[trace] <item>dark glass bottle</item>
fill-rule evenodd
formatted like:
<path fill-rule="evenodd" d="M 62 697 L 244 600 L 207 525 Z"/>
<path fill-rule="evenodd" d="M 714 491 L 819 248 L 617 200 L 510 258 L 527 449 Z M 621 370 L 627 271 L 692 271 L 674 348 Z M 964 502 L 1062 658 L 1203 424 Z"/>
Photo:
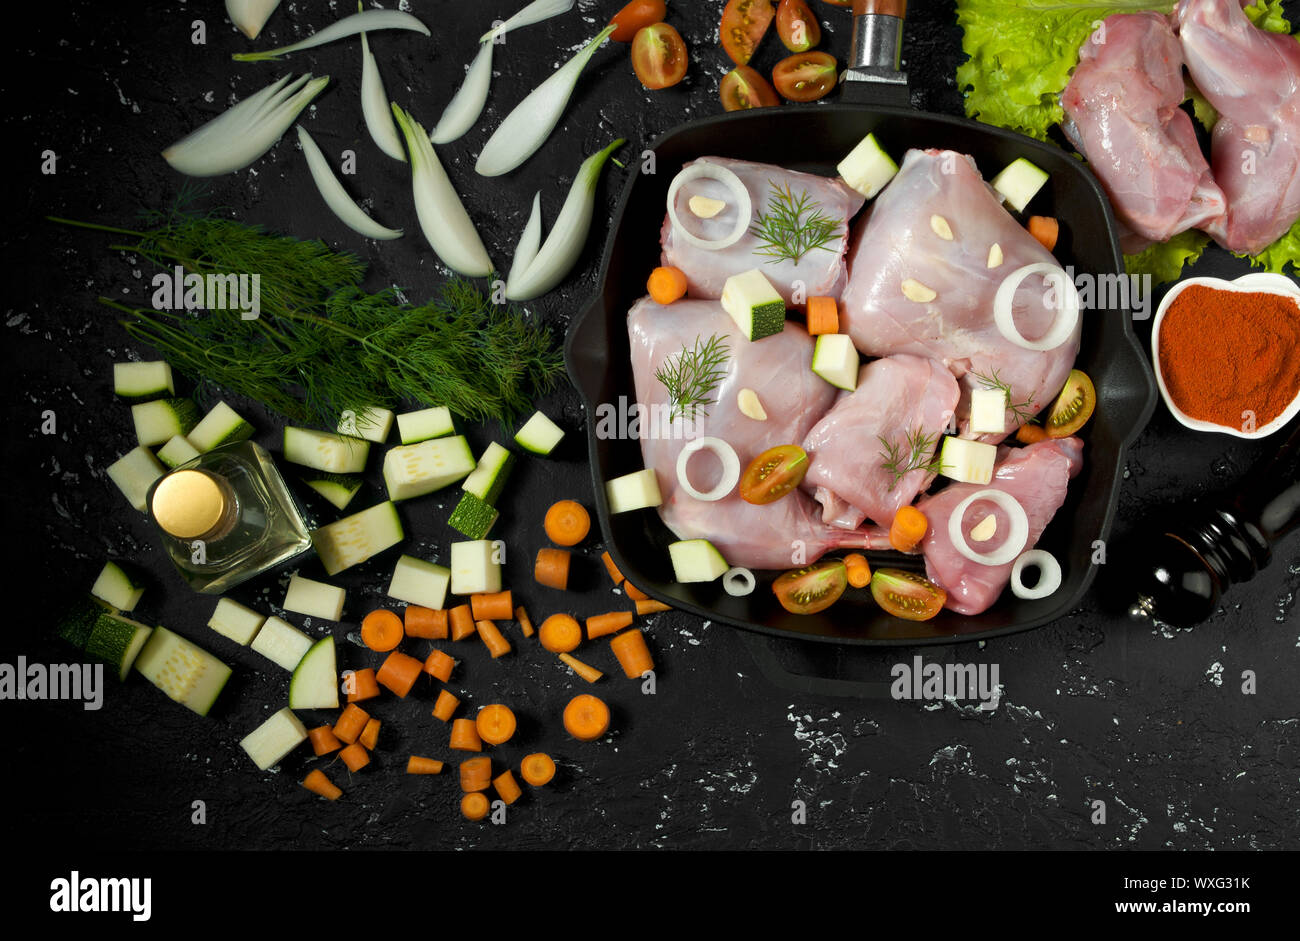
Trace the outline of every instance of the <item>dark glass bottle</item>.
<path fill-rule="evenodd" d="M 1134 618 L 1154 618 L 1180 627 L 1198 623 L 1213 613 L 1223 592 L 1232 584 L 1248 580 L 1271 561 L 1271 546 L 1300 523 L 1300 422 L 1296 424 L 1280 451 L 1248 473 L 1234 493 L 1195 503 L 1175 520 L 1135 540 L 1125 554 L 1128 612 Z"/>

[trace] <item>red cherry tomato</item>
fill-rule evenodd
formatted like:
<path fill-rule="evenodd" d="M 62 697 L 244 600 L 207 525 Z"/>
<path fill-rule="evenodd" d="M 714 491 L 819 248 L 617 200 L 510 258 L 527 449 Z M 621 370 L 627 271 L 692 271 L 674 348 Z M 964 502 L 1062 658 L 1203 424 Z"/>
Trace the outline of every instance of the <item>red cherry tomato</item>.
<path fill-rule="evenodd" d="M 785 445 L 771 448 L 763 452 L 751 461 L 741 478 L 739 486 L 741 497 L 747 502 L 758 505 L 769 504 L 787 495 L 800 485 L 809 467 L 808 454 L 798 445 Z"/>
<path fill-rule="evenodd" d="M 871 582 L 871 592 L 876 601 L 887 613 L 903 619 L 921 621 L 931 619 L 942 610 L 947 596 L 946 591 L 919 574 L 897 569 L 879 569 L 873 572 Z"/>
<path fill-rule="evenodd" d="M 779 37 L 786 48 L 795 53 L 805 52 L 817 46 L 821 38 L 820 24 L 804 0 L 781 0 L 776 17 L 776 25 Z"/>
<path fill-rule="evenodd" d="M 720 97 L 725 110 L 732 111 L 779 105 L 780 99 L 768 81 L 756 70 L 749 66 L 738 66 L 722 78 L 720 85 Z"/>
<path fill-rule="evenodd" d="M 615 42 L 630 43 L 641 28 L 663 21 L 667 12 L 664 0 L 632 0 L 611 19 L 610 24 L 616 27 L 611 37 Z"/>
<path fill-rule="evenodd" d="M 790 56 L 778 63 L 773 72 L 773 83 L 780 94 L 791 101 L 810 102 L 822 98 L 834 88 L 838 78 L 837 65 L 834 57 L 822 52 L 807 52 Z"/>
<path fill-rule="evenodd" d="M 728 0 L 721 19 L 720 36 L 723 49 L 736 65 L 747 65 L 756 49 L 775 17 L 775 10 L 770 0 Z"/>
<path fill-rule="evenodd" d="M 644 27 L 638 31 L 632 42 L 631 53 L 633 68 L 638 78 L 646 88 L 654 90 L 669 87 L 680 82 L 685 75 L 689 59 L 687 48 L 680 34 L 669 24 L 661 22 Z"/>
<path fill-rule="evenodd" d="M 812 565 L 786 572 L 776 578 L 773 584 L 773 590 L 782 607 L 794 614 L 814 614 L 826 609 L 842 596 L 848 585 L 846 565 L 839 559 L 825 559 Z"/>

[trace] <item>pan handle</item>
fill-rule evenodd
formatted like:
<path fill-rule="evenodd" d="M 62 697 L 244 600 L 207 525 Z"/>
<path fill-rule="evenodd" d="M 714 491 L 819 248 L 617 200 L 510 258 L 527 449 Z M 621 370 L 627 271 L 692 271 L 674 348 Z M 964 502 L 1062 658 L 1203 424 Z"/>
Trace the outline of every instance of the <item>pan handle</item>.
<path fill-rule="evenodd" d="M 900 70 L 903 29 L 906 12 L 906 0 L 853 0 L 854 27 L 852 44 L 851 69 L 873 69 Z"/>
<path fill-rule="evenodd" d="M 850 63 L 843 76 L 845 95 L 860 103 L 908 107 L 909 100 L 906 74 L 900 69 L 904 21 L 906 13 L 906 0 L 854 0 L 853 9 L 854 22 Z"/>
<path fill-rule="evenodd" d="M 910 662 L 914 648 L 896 648 L 889 653 L 861 648 L 847 649 L 828 645 L 779 640 L 745 630 L 737 632 L 763 677 L 776 688 L 821 697 L 849 698 L 865 700 L 891 700 L 894 682 L 891 676 L 892 665 L 901 660 Z M 943 664 L 954 662 L 955 652 L 951 644 L 926 659 Z M 847 674 L 865 672 L 883 679 L 850 678 Z"/>

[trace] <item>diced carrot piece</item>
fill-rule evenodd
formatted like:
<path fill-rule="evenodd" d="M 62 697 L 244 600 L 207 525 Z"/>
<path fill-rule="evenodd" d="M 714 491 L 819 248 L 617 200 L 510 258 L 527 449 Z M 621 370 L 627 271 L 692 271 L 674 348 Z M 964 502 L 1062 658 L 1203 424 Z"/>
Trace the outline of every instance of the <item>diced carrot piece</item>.
<path fill-rule="evenodd" d="M 631 630 L 618 635 L 611 639 L 610 646 L 623 669 L 626 676 L 630 678 L 640 678 L 648 671 L 653 670 L 654 664 L 643 634 L 640 630 Z"/>
<path fill-rule="evenodd" d="M 517 721 L 513 711 L 503 704 L 490 704 L 481 708 L 475 720 L 476 730 L 481 741 L 494 745 L 503 744 L 513 736 L 517 726 Z"/>
<path fill-rule="evenodd" d="M 494 660 L 507 653 L 512 649 L 511 645 L 492 621 L 488 620 L 476 621 L 477 632 Z"/>
<path fill-rule="evenodd" d="M 490 804 L 488 797 L 482 792 L 465 793 L 461 800 L 461 812 L 466 819 L 473 821 L 481 820 L 489 814 Z"/>
<path fill-rule="evenodd" d="M 371 718 L 363 729 L 358 739 L 358 743 L 367 749 L 372 751 L 376 748 L 381 721 L 375 718 Z"/>
<path fill-rule="evenodd" d="M 463 792 L 474 792 L 486 790 L 491 785 L 491 761 L 489 757 L 484 756 L 465 760 L 459 765 L 460 783 Z"/>
<path fill-rule="evenodd" d="M 539 584 L 560 590 L 567 590 L 571 553 L 562 549 L 543 548 L 538 550 L 535 565 L 535 579 Z"/>
<path fill-rule="evenodd" d="M 508 805 L 515 803 L 523 793 L 509 768 L 492 780 L 492 785 L 501 799 Z"/>
<path fill-rule="evenodd" d="M 556 767 L 550 756 L 544 753 L 535 753 L 527 755 L 522 761 L 520 767 L 521 775 L 527 783 L 533 786 L 542 786 L 550 782 L 555 775 Z"/>
<path fill-rule="evenodd" d="M 405 630 L 408 637 L 435 640 L 448 638 L 448 615 L 446 610 L 428 608 L 416 605 L 408 605 L 405 612 Z"/>
<path fill-rule="evenodd" d="M 610 710 L 602 700 L 590 694 L 578 694 L 566 706 L 563 713 L 563 723 L 566 730 L 576 739 L 583 741 L 594 741 L 604 735 L 608 730 L 610 723 Z"/>
<path fill-rule="evenodd" d="M 1047 440 L 1049 436 L 1045 428 L 1040 425 L 1027 423 L 1022 425 L 1017 429 L 1016 436 L 1021 443 L 1026 445 L 1036 443 L 1040 441 Z"/>
<path fill-rule="evenodd" d="M 316 794 L 330 800 L 336 800 L 344 793 L 328 779 L 322 770 L 315 769 L 310 771 L 301 783 L 303 787 Z"/>
<path fill-rule="evenodd" d="M 426 757 L 413 755 L 408 758 L 406 774 L 439 774 L 443 771 L 444 765 L 442 761 Z"/>
<path fill-rule="evenodd" d="M 308 734 L 314 753 L 318 757 L 342 748 L 342 743 L 329 726 L 322 726 L 310 730 Z"/>
<path fill-rule="evenodd" d="M 586 623 L 587 635 L 590 640 L 615 633 L 619 630 L 632 624 L 634 619 L 632 612 L 624 611 L 616 611 L 587 618 Z"/>
<path fill-rule="evenodd" d="M 475 625 L 471 609 L 467 603 L 449 610 L 450 636 L 453 641 L 460 641 L 472 635 L 475 631 Z"/>
<path fill-rule="evenodd" d="M 380 692 L 374 669 L 370 668 L 345 672 L 345 688 L 348 703 L 363 701 L 378 697 Z"/>
<path fill-rule="evenodd" d="M 681 269 L 671 266 L 659 266 L 653 270 L 647 281 L 647 292 L 655 303 L 665 306 L 674 302 L 686 294 L 688 287 L 687 277 Z"/>
<path fill-rule="evenodd" d="M 544 519 L 544 529 L 547 535 L 556 545 L 567 547 L 576 545 L 586 538 L 590 530 L 590 516 L 585 507 L 573 500 L 561 500 L 552 505 L 548 510 Z"/>
<path fill-rule="evenodd" d="M 433 716 L 445 722 L 449 721 L 460 702 L 459 698 L 444 688 L 439 694 L 432 711 Z"/>
<path fill-rule="evenodd" d="M 391 651 L 376 674 L 376 681 L 400 697 L 405 697 L 411 690 L 422 671 L 423 665 L 420 660 L 398 651 Z"/>
<path fill-rule="evenodd" d="M 477 731 L 475 720 L 466 718 L 453 720 L 450 736 L 449 747 L 455 750 L 472 751 L 477 752 L 482 751 L 482 743 Z"/>
<path fill-rule="evenodd" d="M 563 652 L 558 655 L 560 660 L 572 669 L 582 678 L 590 683 L 594 683 L 603 677 L 602 672 L 577 659 L 567 652 Z"/>
<path fill-rule="evenodd" d="M 539 642 L 546 650 L 557 653 L 572 651 L 578 647 L 582 640 L 581 626 L 577 620 L 568 614 L 558 613 L 550 616 L 540 625 L 538 633 Z"/>
<path fill-rule="evenodd" d="M 356 772 L 370 763 L 371 759 L 368 751 L 359 743 L 353 743 L 341 750 L 338 757 L 348 767 L 349 771 Z"/>
<path fill-rule="evenodd" d="M 1044 246 L 1049 252 L 1053 251 L 1059 238 L 1059 223 L 1056 218 L 1043 216 L 1031 216 L 1027 222 L 1027 228 L 1030 234 Z"/>
<path fill-rule="evenodd" d="M 520 625 L 521 630 L 525 637 L 533 637 L 535 630 L 523 606 L 518 606 L 515 612 L 515 619 Z"/>
<path fill-rule="evenodd" d="M 612 559 L 608 551 L 604 551 L 601 555 L 602 560 L 615 586 L 618 587 L 625 581 L 624 577 Z"/>
<path fill-rule="evenodd" d="M 367 614 L 361 623 L 361 639 L 369 648 L 378 652 L 387 652 L 395 649 L 400 643 L 405 633 L 402 620 L 398 615 L 388 609 L 377 609 Z"/>
<path fill-rule="evenodd" d="M 649 596 L 644 593 L 629 581 L 625 581 L 622 587 L 629 598 L 635 601 L 641 601 L 650 600 Z"/>
<path fill-rule="evenodd" d="M 929 522 L 923 512 L 916 507 L 911 505 L 900 508 L 896 513 L 890 526 L 889 540 L 892 547 L 903 552 L 911 552 L 924 538 L 929 527 Z"/>
<path fill-rule="evenodd" d="M 871 568 L 865 556 L 859 553 L 849 553 L 844 559 L 849 584 L 856 588 L 863 588 L 870 584 L 871 578 Z"/>
<path fill-rule="evenodd" d="M 806 306 L 807 312 L 806 322 L 808 334 L 813 336 L 838 333 L 839 327 L 838 305 L 835 298 L 823 296 L 808 297 Z"/>
<path fill-rule="evenodd" d="M 332 730 L 335 736 L 344 743 L 355 743 L 370 717 L 366 711 L 358 706 L 350 703 L 344 709 Z"/>
<path fill-rule="evenodd" d="M 424 662 L 423 671 L 445 683 L 449 680 L 457 661 L 444 651 L 440 650 L 433 650 Z"/>
<path fill-rule="evenodd" d="M 638 616 L 644 616 L 650 614 L 671 610 L 671 606 L 656 600 L 636 601 L 636 612 Z"/>
<path fill-rule="evenodd" d="M 511 620 L 513 613 L 513 604 L 510 589 L 494 593 L 483 593 L 471 595 L 471 613 L 474 621 L 487 620 Z"/>

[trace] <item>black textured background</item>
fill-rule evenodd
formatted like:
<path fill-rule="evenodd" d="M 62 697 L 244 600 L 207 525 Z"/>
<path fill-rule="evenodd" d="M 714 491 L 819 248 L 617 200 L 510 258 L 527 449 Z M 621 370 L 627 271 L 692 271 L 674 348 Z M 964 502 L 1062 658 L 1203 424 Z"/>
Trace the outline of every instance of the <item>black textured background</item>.
<path fill-rule="evenodd" d="M 181 182 L 157 152 L 228 105 L 288 70 L 331 74 L 333 82 L 302 119 L 328 155 L 355 148 L 359 172 L 346 182 L 381 222 L 408 228 L 399 243 L 369 244 L 340 225 L 322 205 L 291 137 L 247 171 L 211 181 L 211 203 L 230 207 L 238 218 L 356 251 L 371 262 L 370 289 L 394 283 L 421 297 L 443 277 L 416 225 L 406 172 L 369 142 L 359 110 L 360 59 L 356 42 L 337 43 L 272 64 L 234 64 L 227 56 L 250 45 L 227 24 L 220 0 L 113 3 L 55 0 L 28 9 L 35 22 L 7 35 L 4 144 L 12 160 L 3 233 L 6 515 L 3 660 L 69 661 L 71 650 L 41 636 L 62 601 L 90 584 L 106 555 L 140 559 L 155 576 L 139 611 L 196 640 L 235 667 L 235 676 L 206 720 L 172 703 L 138 677 L 110 689 L 104 710 L 86 713 L 75 703 L 4 702 L 12 801 L 0 832 L 116 848 L 1035 848 L 1296 848 L 1300 633 L 1294 611 L 1300 552 L 1294 537 L 1279 548 L 1274 564 L 1195 630 L 1135 628 L 1102 612 L 1098 596 L 1064 620 L 1033 632 L 952 651 L 957 660 L 998 663 L 1005 694 L 997 710 L 793 694 L 765 680 L 737 631 L 668 612 L 648 624 L 660 685 L 652 698 L 621 676 L 603 644 L 578 653 L 609 673 L 597 691 L 614 707 L 613 735 L 599 744 L 574 744 L 558 727 L 563 702 L 586 687 L 530 642 L 496 662 L 474 640 L 453 651 L 464 661 L 450 685 L 472 707 L 503 700 L 521 716 L 520 734 L 502 750 L 501 767 L 534 749 L 552 752 L 562 769 L 553 787 L 526 794 L 503 828 L 461 820 L 455 776 L 409 778 L 401 772 L 409 752 L 455 759 L 429 710 L 435 689 L 373 704 L 384 725 L 375 764 L 356 776 L 330 769 L 347 796 L 329 805 L 297 787 L 310 762 L 304 746 L 275 773 L 258 773 L 236 743 L 287 697 L 287 674 L 204 627 L 214 602 L 185 588 L 102 469 L 134 444 L 128 410 L 111 397 L 111 364 L 132 350 L 97 295 L 138 298 L 152 271 L 105 248 L 109 239 L 44 223 L 47 214 L 129 225 L 139 209 L 167 206 Z M 580 160 L 618 135 L 637 147 L 680 121 L 717 112 L 716 84 L 730 65 L 714 41 L 721 0 L 671 2 L 670 19 L 691 46 L 692 68 L 682 86 L 648 94 L 633 77 L 624 46 L 597 51 L 558 130 L 539 155 L 508 177 L 484 182 L 471 169 L 478 148 L 514 104 L 606 21 L 622 0 L 580 0 L 574 14 L 513 34 L 499 53 L 489 107 L 474 132 L 439 151 L 495 261 L 505 266 L 537 189 L 550 226 Z M 570 433 L 559 460 L 523 460 L 509 487 L 496 535 L 509 541 L 506 579 L 537 619 L 562 604 L 583 615 L 618 607 L 591 543 L 578 578 L 586 591 L 562 602 L 529 578 L 543 507 L 562 495 L 590 501 L 577 397 L 567 387 L 542 404 Z M 434 30 L 433 40 L 392 31 L 370 37 L 390 95 L 431 127 L 490 22 L 519 8 L 519 0 L 403 1 Z M 1225 487 L 1272 445 L 1186 432 L 1161 408 L 1131 454 L 1120 504 L 1121 534 L 1150 512 Z M 963 56 L 951 2 L 914 2 L 904 50 L 917 108 L 961 113 L 953 72 Z M 594 289 L 596 260 L 623 172 L 610 165 L 588 250 L 573 277 L 530 309 L 560 330 Z M 335 628 L 344 667 L 371 665 L 378 657 L 346 640 L 365 611 L 382 602 L 394 551 L 339 578 L 349 589 L 347 622 Z M 439 494 L 402 507 L 412 553 L 445 561 L 451 496 Z M 348 3 L 285 0 L 257 47 L 289 42 L 351 11 Z M 846 60 L 849 14 L 817 1 L 827 49 Z M 911 651 L 856 652 L 851 671 L 879 682 Z M 268 576 L 235 593 L 263 610 L 282 599 L 283 584 Z M 1215 248 L 1196 270 L 1217 275 L 1247 269 Z M 231 400 L 272 444 L 274 423 L 244 401 Z M 38 172 L 43 150 L 59 153 L 57 175 Z M 758 59 L 766 70 L 781 56 L 771 36 Z M 58 435 L 39 433 L 42 411 L 56 412 Z M 486 426 L 470 432 L 476 450 L 501 431 Z M 1240 675 L 1255 670 L 1260 692 L 1243 696 Z M 792 801 L 807 802 L 808 823 L 791 824 Z M 1107 823 L 1090 823 L 1091 801 L 1106 801 Z M 190 44 L 194 20 L 207 23 L 207 45 Z M 206 824 L 192 823 L 193 801 L 206 802 Z M 354 509 L 380 498 L 372 479 Z"/>

